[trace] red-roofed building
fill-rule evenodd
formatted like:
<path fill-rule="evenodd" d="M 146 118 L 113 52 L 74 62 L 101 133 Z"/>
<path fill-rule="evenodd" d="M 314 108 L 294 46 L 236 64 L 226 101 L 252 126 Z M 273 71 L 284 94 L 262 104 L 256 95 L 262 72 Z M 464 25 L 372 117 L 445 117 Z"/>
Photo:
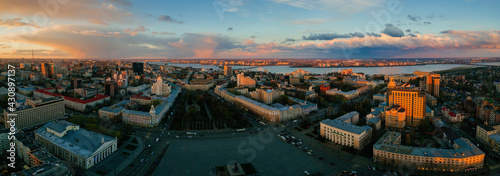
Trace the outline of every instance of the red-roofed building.
<path fill-rule="evenodd" d="M 444 107 L 440 109 L 445 118 L 449 121 L 453 123 L 458 122 L 460 122 L 464 120 L 465 116 L 463 114 L 456 111 L 452 111 L 446 107 Z"/>
<path fill-rule="evenodd" d="M 34 97 L 37 98 L 42 98 L 42 99 L 61 96 L 64 97 L 64 103 L 66 107 L 72 109 L 83 112 L 86 108 L 90 106 L 94 106 L 99 103 L 103 103 L 105 101 L 110 99 L 110 96 L 99 94 L 95 95 L 93 98 L 84 100 L 79 99 L 61 95 L 60 94 L 52 93 L 56 90 L 53 88 L 48 88 L 46 89 L 39 89 L 34 91 Z"/>
<path fill-rule="evenodd" d="M 330 88 L 330 86 L 326 86 L 322 85 L 320 87 L 320 92 L 321 94 L 325 94 L 327 90 L 331 89 Z"/>
<path fill-rule="evenodd" d="M 137 103 L 143 105 L 151 104 L 151 97 L 144 95 L 144 93 L 140 92 L 142 93 L 139 93 L 130 97 L 130 101 L 136 102 Z"/>

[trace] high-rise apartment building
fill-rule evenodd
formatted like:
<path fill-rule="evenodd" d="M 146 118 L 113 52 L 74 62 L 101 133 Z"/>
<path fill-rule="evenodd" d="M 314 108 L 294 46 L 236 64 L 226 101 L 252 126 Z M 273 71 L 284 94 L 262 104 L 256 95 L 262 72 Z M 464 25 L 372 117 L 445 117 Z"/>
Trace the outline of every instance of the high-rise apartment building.
<path fill-rule="evenodd" d="M 22 129 L 31 127 L 52 121 L 64 117 L 65 109 L 64 98 L 59 96 L 45 99 L 26 98 L 26 106 L 18 107 L 14 114 L 18 114 L 15 117 L 15 125 L 18 129 Z M 4 111 L 4 120 L 6 128 L 10 128 L 11 123 L 9 122 L 11 117 L 7 115 L 7 111 Z"/>
<path fill-rule="evenodd" d="M 249 77 L 244 76 L 244 73 L 241 73 L 237 75 L 237 86 L 240 87 L 255 87 L 256 83 L 256 81 Z"/>
<path fill-rule="evenodd" d="M 406 115 L 405 119 L 406 121 L 406 125 L 413 126 L 418 126 L 420 121 L 425 118 L 426 113 L 426 94 L 415 87 L 407 86 L 396 86 L 393 78 L 390 78 L 390 81 L 388 85 L 387 102 L 389 107 L 392 107 L 394 105 L 398 105 L 406 111 Z"/>
<path fill-rule="evenodd" d="M 42 63 L 41 65 L 42 75 L 46 78 L 53 78 L 54 76 L 54 68 L 53 64 L 49 63 Z"/>
<path fill-rule="evenodd" d="M 74 89 L 81 88 L 82 86 L 82 79 L 80 78 L 72 78 L 71 81 L 71 88 Z"/>
<path fill-rule="evenodd" d="M 438 74 L 431 74 L 421 77 L 424 79 L 420 82 L 420 86 L 422 89 L 423 90 L 436 97 L 439 97 L 440 79 L 440 75 Z"/>
<path fill-rule="evenodd" d="M 225 65 L 224 66 L 224 75 L 230 77 L 232 76 L 233 72 L 232 67 Z"/>
<path fill-rule="evenodd" d="M 108 96 L 115 97 L 117 94 L 118 96 L 118 84 L 116 82 L 112 81 L 109 81 L 104 83 L 105 87 L 105 95 L 110 95 Z"/>
<path fill-rule="evenodd" d="M 144 73 L 144 63 L 140 62 L 134 62 L 132 65 L 134 74 L 140 74 Z"/>

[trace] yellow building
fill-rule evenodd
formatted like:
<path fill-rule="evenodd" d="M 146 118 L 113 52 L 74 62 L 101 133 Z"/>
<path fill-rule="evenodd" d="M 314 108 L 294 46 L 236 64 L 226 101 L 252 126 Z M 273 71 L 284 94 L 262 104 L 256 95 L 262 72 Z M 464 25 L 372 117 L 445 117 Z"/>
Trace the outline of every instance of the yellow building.
<path fill-rule="evenodd" d="M 405 109 L 406 113 L 406 125 L 414 126 L 418 126 L 420 121 L 425 118 L 426 112 L 426 94 L 415 87 L 405 86 L 396 86 L 393 78 L 391 78 L 388 85 L 387 102 L 388 106 L 390 107 L 394 105 L 398 105 Z"/>
<path fill-rule="evenodd" d="M 406 117 L 406 113 L 405 109 L 398 105 L 394 105 L 389 109 L 385 111 L 386 115 L 385 116 L 385 123 L 386 127 L 393 128 L 398 128 L 400 129 L 405 127 Z"/>
<path fill-rule="evenodd" d="M 483 125 L 485 124 L 481 124 L 476 127 L 476 138 L 482 143 L 491 147 L 493 151 L 498 152 L 500 152 L 500 125 L 493 126 Z"/>
<path fill-rule="evenodd" d="M 374 145 L 373 148 L 374 162 L 386 165 L 411 167 L 417 170 L 444 171 L 449 172 L 465 172 L 483 168 L 485 153 L 479 149 L 471 142 L 465 138 L 459 138 L 453 141 L 453 147 L 450 149 L 441 149 L 422 147 L 414 147 L 401 145 L 401 133 L 389 131 L 382 136 Z"/>
<path fill-rule="evenodd" d="M 421 82 L 421 86 L 423 89 L 423 90 L 436 97 L 439 97 L 440 78 L 440 75 L 438 74 L 430 74 L 423 77 L 423 81 Z M 422 84 L 423 83 L 425 84 Z"/>
<path fill-rule="evenodd" d="M 269 104 L 273 103 L 274 100 L 279 98 L 282 95 L 284 95 L 284 91 L 280 90 L 268 89 L 269 90 L 260 89 L 256 89 L 256 91 L 249 92 L 251 98 L 257 100 L 259 100 L 265 103 L 265 104 Z"/>
<path fill-rule="evenodd" d="M 241 73 L 237 75 L 237 86 L 240 87 L 255 87 L 256 83 L 256 81 L 249 77 L 244 76 L 244 73 Z"/>

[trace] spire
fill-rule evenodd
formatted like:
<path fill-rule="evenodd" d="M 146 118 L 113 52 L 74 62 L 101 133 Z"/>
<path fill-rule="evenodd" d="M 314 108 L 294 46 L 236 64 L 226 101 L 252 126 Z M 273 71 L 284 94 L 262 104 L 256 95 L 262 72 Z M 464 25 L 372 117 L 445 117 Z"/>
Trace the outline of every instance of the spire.
<path fill-rule="evenodd" d="M 149 112 L 151 116 L 154 116 L 156 113 L 154 106 L 155 105 L 151 105 L 151 107 L 150 112 Z"/>

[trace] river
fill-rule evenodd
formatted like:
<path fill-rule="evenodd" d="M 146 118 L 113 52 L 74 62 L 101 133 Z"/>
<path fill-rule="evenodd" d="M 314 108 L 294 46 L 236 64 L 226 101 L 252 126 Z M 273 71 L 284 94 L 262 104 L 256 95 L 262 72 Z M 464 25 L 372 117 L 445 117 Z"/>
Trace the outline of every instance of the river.
<path fill-rule="evenodd" d="M 283 74 L 292 72 L 298 69 L 302 69 L 311 73 L 318 74 L 324 74 L 332 72 L 337 72 L 343 69 L 348 69 L 352 68 L 354 72 L 360 72 L 371 75 L 376 74 L 383 74 L 387 75 L 394 74 L 405 74 L 412 73 L 415 71 L 422 71 L 427 72 L 445 70 L 453 68 L 465 66 L 470 67 L 473 65 L 453 64 L 432 64 L 430 65 L 404 66 L 378 67 L 332 67 L 328 68 L 308 67 L 301 67 L 279 66 L 264 66 L 260 67 L 250 66 L 235 66 L 237 65 L 230 66 L 234 69 L 249 68 L 253 71 L 263 71 L 266 69 L 272 73 L 278 73 Z M 169 65 L 181 67 L 185 67 L 200 68 L 218 70 L 220 67 L 213 65 L 191 64 L 186 64 L 172 63 L 168 62 Z M 157 64 L 162 64 L 165 62 L 151 62 Z"/>

